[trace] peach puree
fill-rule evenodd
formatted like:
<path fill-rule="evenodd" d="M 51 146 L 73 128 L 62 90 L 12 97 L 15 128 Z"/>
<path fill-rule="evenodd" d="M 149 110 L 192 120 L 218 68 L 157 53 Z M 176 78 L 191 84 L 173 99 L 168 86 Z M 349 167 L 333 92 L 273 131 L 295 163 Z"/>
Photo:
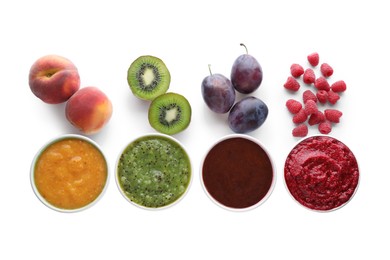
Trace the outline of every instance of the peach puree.
<path fill-rule="evenodd" d="M 103 189 L 107 179 L 107 164 L 101 152 L 93 145 L 86 141 L 75 138 L 63 139 L 50 145 L 42 152 L 37 161 L 35 167 L 34 181 L 38 191 L 45 200 L 54 206 L 64 209 L 76 209 L 87 205 L 93 201 L 99 196 Z"/>

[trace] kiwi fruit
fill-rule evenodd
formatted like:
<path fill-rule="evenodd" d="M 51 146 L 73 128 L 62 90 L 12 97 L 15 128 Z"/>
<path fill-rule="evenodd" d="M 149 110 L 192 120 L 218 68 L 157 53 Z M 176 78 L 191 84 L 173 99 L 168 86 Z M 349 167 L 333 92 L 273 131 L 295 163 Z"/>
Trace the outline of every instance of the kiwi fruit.
<path fill-rule="evenodd" d="M 132 62 L 128 70 L 127 77 L 128 83 L 133 94 L 137 97 L 144 100 L 152 100 L 158 96 L 162 94 L 166 93 L 169 87 L 171 78 L 170 73 L 164 62 L 160 59 L 156 57 L 148 55 L 144 55 L 146 56 L 141 56 Z"/>
<path fill-rule="evenodd" d="M 161 95 L 156 98 L 151 102 L 148 113 L 148 117 L 150 125 L 156 130 L 160 132 L 165 134 L 172 135 L 180 132 L 187 128 L 191 120 L 191 107 L 187 99 L 183 96 L 179 94 L 170 92 Z"/>

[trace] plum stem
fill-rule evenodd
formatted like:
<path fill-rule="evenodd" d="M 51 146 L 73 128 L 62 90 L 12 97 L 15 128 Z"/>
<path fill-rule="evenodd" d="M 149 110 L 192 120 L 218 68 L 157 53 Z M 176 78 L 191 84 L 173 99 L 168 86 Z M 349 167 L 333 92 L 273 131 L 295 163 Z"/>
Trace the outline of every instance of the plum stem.
<path fill-rule="evenodd" d="M 240 43 L 240 46 L 244 46 L 245 50 L 246 50 L 246 54 L 248 54 L 248 50 L 246 46 L 244 45 L 246 44 Z"/>
<path fill-rule="evenodd" d="M 208 68 L 209 68 L 210 75 L 212 75 L 211 66 L 211 64 L 208 64 Z"/>

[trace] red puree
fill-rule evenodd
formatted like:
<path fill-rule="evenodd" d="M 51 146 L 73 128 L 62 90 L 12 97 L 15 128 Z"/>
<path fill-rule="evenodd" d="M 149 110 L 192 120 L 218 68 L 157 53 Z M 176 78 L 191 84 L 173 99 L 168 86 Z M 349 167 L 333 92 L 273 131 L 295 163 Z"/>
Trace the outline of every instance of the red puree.
<path fill-rule="evenodd" d="M 343 143 L 329 136 L 314 136 L 304 140 L 294 147 L 288 156 L 285 163 L 284 172 L 286 184 L 293 197 L 301 204 L 311 209 L 325 211 L 333 209 L 343 205 L 352 197 L 358 184 L 359 177 L 359 173 L 357 161 L 350 149 Z"/>
<path fill-rule="evenodd" d="M 217 201 L 223 205 L 232 208 L 241 209 L 253 206 L 264 198 L 271 188 L 273 177 L 273 169 L 270 159 L 265 151 L 256 143 L 245 138 L 235 137 L 234 138 L 226 139 L 217 144 L 208 153 L 204 161 L 202 171 L 202 176 L 204 185 L 208 193 Z"/>

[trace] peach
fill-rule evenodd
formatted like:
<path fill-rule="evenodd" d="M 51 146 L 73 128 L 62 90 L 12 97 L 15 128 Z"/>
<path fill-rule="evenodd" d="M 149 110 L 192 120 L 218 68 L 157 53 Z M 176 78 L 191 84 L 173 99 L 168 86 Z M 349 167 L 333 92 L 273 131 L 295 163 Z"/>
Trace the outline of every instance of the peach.
<path fill-rule="evenodd" d="M 58 104 L 67 101 L 80 87 L 80 77 L 76 66 L 68 59 L 58 55 L 50 54 L 52 55 L 47 55 L 40 58 L 34 62 L 30 69 L 29 76 L 29 82 L 30 88 L 34 95 L 36 96 L 46 103 L 53 104 Z"/>
<path fill-rule="evenodd" d="M 96 87 L 88 86 L 89 87 L 84 87 L 77 91 L 67 102 L 65 107 L 65 111 L 66 117 L 70 123 L 83 133 L 86 134 L 93 134 L 99 132 L 106 124 L 110 120 L 112 113 L 113 109 L 112 104 L 108 97 L 101 90 Z"/>

